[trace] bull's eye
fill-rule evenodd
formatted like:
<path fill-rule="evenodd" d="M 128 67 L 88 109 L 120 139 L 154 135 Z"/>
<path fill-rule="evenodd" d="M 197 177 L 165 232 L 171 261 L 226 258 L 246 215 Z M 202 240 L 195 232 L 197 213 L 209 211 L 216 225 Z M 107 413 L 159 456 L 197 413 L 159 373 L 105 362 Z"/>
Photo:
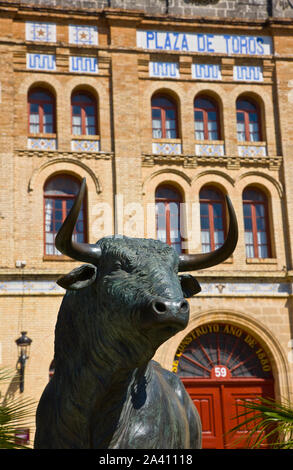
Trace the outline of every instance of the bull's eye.
<path fill-rule="evenodd" d="M 122 269 L 121 268 L 121 262 L 119 261 L 115 261 L 114 264 L 113 269 L 114 271 Z"/>

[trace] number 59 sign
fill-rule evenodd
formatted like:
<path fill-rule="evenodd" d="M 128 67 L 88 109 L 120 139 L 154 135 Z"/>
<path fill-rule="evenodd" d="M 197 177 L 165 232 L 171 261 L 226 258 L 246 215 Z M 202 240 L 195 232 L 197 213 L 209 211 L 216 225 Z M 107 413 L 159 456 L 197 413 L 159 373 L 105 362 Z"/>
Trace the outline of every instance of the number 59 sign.
<path fill-rule="evenodd" d="M 222 380 L 225 379 L 229 379 L 231 376 L 229 369 L 225 366 L 221 365 L 218 365 L 214 367 L 211 372 L 211 378 L 214 379 Z"/>

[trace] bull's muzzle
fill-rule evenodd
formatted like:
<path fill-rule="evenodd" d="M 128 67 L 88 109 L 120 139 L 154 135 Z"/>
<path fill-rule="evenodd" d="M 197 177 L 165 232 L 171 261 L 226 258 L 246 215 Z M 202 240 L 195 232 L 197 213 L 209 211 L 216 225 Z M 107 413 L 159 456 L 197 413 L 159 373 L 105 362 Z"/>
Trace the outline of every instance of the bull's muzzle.
<path fill-rule="evenodd" d="M 143 316 L 142 321 L 144 327 L 157 326 L 162 325 L 160 326 L 173 327 L 178 330 L 185 328 L 188 322 L 189 318 L 189 310 L 190 312 L 189 303 L 185 299 L 175 300 L 164 299 L 160 297 L 156 297 L 147 305 L 143 312 Z"/>

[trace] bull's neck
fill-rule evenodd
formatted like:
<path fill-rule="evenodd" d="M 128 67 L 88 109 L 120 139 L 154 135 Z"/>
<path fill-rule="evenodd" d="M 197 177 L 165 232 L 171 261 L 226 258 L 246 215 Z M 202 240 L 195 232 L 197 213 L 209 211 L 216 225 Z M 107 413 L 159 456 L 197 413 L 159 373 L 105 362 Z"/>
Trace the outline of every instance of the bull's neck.
<path fill-rule="evenodd" d="M 123 408 L 131 402 L 135 407 L 140 405 L 146 395 L 146 390 L 151 374 L 151 370 L 147 362 L 139 367 L 133 368 L 114 367 L 110 372 L 107 368 L 98 370 L 80 369 L 80 373 L 75 373 L 74 379 L 75 383 L 69 384 L 70 396 L 65 396 L 61 393 L 57 393 L 62 402 L 59 409 L 70 410 L 64 418 L 67 422 L 80 433 L 88 433 L 87 429 L 80 429 L 83 423 L 87 423 L 93 415 L 99 416 L 100 422 L 114 422 L 119 419 Z M 56 372 L 55 382 L 59 391 L 68 390 L 64 385 L 64 377 L 58 377 L 58 372 Z M 84 419 L 81 419 L 81 413 Z M 111 434 L 111 430 L 109 430 L 109 435 Z"/>

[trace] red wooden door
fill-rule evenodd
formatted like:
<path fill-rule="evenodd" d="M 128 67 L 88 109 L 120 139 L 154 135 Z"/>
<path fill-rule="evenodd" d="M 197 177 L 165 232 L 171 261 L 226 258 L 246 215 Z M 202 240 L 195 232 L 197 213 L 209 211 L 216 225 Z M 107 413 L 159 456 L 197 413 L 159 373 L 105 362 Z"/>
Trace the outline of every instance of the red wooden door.
<path fill-rule="evenodd" d="M 230 433 L 231 429 L 244 422 L 245 418 L 238 416 L 246 411 L 242 405 L 244 400 L 255 400 L 261 396 L 274 398 L 273 376 L 269 358 L 263 347 L 251 334 L 239 327 L 228 323 L 213 323 L 198 327 L 186 336 L 178 348 L 173 363 L 173 371 L 179 375 L 198 410 L 202 421 L 202 434 L 203 448 L 248 448 L 248 433 L 250 429 L 243 427 L 238 432 Z"/>
<path fill-rule="evenodd" d="M 221 407 L 221 396 L 219 387 L 207 387 L 209 386 L 199 387 L 195 386 L 195 388 L 187 386 L 187 390 L 196 406 L 201 418 L 202 430 L 203 448 L 209 448 L 220 449 L 224 448 L 223 429 Z"/>
<path fill-rule="evenodd" d="M 229 434 L 230 430 L 244 422 L 246 418 L 240 416 L 245 410 L 243 407 L 243 401 L 256 401 L 258 397 L 273 397 L 274 394 L 272 381 L 266 381 L 262 383 L 232 383 L 225 386 L 223 390 L 223 403 L 225 418 L 223 421 L 224 426 L 225 444 L 225 448 L 245 448 L 250 447 L 251 443 L 246 437 L 249 433 L 256 421 L 243 425 L 240 430 Z M 267 447 L 267 440 L 263 440 L 262 447 Z M 257 437 L 254 432 L 253 440 Z M 248 415 L 253 417 L 253 414 Z"/>
<path fill-rule="evenodd" d="M 238 431 L 231 433 L 231 429 L 244 422 L 245 418 L 240 416 L 245 410 L 243 407 L 243 400 L 254 400 L 260 396 L 273 397 L 273 385 L 272 381 L 254 381 L 250 382 L 245 380 L 237 382 L 227 381 L 225 383 L 209 381 L 200 381 L 189 379 L 191 380 L 183 380 L 184 385 L 197 408 L 202 421 L 202 447 L 206 449 L 243 448 L 249 447 L 248 435 L 249 431 L 252 427 L 252 423 L 245 425 Z M 266 446 L 265 440 L 262 447 Z"/>

